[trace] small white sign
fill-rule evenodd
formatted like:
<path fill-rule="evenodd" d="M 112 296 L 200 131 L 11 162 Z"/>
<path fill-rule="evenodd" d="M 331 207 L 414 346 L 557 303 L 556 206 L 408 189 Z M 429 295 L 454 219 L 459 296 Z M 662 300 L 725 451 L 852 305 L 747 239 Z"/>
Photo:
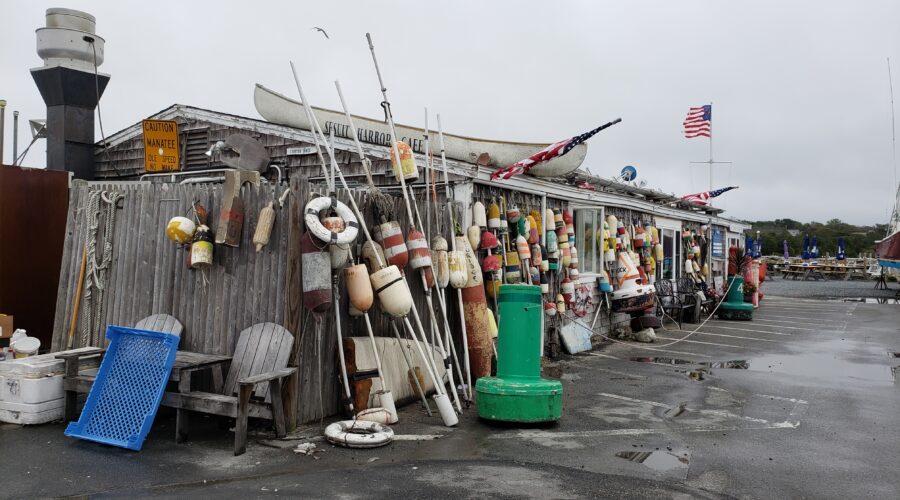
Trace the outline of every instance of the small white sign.
<path fill-rule="evenodd" d="M 305 147 L 291 147 L 287 148 L 287 156 L 299 156 L 313 154 L 316 152 L 316 148 L 313 146 L 309 146 Z"/>

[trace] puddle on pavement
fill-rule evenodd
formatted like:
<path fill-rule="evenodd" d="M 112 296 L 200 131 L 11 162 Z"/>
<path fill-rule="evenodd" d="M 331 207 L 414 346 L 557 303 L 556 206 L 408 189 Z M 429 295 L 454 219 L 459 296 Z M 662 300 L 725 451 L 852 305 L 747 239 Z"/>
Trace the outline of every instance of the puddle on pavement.
<path fill-rule="evenodd" d="M 885 304 L 896 305 L 900 304 L 900 299 L 889 297 L 880 297 L 876 298 L 872 297 L 856 297 L 854 298 L 831 299 L 832 301 L 839 302 L 851 302 L 855 303 L 878 304 Z"/>
<path fill-rule="evenodd" d="M 869 364 L 852 362 L 842 358 L 831 352 L 802 352 L 795 354 L 779 354 L 763 355 L 749 360 L 734 360 L 719 362 L 697 362 L 683 359 L 666 357 L 631 357 L 630 361 L 670 365 L 687 365 L 709 369 L 737 369 L 821 378 L 840 381 L 849 378 L 865 380 L 891 382 L 900 382 L 900 369 L 893 369 L 888 366 L 875 363 Z M 703 380 L 703 370 L 689 370 L 689 376 L 695 380 Z M 825 349 L 827 342 L 819 345 Z"/>
<path fill-rule="evenodd" d="M 679 469 L 687 468 L 689 465 L 689 459 L 687 455 L 679 456 L 674 453 L 665 451 L 640 452 L 638 451 L 623 451 L 615 454 L 615 456 L 632 462 L 639 463 L 647 467 L 656 471 L 663 472 Z"/>

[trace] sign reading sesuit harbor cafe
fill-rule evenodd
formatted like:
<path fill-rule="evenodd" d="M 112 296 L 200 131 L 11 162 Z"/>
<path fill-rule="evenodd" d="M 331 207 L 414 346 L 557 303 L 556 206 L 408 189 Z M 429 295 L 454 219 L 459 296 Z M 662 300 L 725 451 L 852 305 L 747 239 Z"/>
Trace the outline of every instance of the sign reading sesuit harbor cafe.
<path fill-rule="evenodd" d="M 180 170 L 179 151 L 179 140 L 177 122 L 170 120 L 143 120 L 142 124 L 145 165 L 145 172 L 161 172 Z"/>

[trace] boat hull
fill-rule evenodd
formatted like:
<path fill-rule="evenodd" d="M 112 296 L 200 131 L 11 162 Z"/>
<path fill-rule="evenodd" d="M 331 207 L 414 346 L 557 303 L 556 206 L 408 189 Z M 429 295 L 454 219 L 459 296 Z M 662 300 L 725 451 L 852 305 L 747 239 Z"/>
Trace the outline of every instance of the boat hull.
<path fill-rule="evenodd" d="M 486 153 L 490 156 L 493 167 L 498 168 L 506 166 L 528 157 L 547 147 L 550 144 L 507 142 L 473 138 L 449 134 L 444 134 L 446 157 L 474 164 L 481 154 Z M 267 121 L 302 129 L 310 130 L 311 126 L 301 103 L 256 83 L 254 94 L 254 102 L 258 113 Z M 583 163 L 587 150 L 587 144 L 581 144 L 572 149 L 569 153 L 532 168 L 528 173 L 540 177 L 551 177 L 562 176 L 575 170 Z M 390 146 L 390 133 L 388 124 L 384 121 L 356 116 L 352 116 L 361 142 Z M 342 112 L 314 107 L 310 107 L 324 132 L 328 134 L 333 129 L 336 136 L 350 137 L 349 123 Z M 417 153 L 424 154 L 424 129 L 395 124 L 399 138 L 410 144 Z"/>

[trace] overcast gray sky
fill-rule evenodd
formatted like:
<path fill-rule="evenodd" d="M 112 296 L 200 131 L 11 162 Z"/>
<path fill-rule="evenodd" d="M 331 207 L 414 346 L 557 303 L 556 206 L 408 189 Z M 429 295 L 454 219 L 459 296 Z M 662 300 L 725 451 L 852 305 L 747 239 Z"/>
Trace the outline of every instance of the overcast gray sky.
<path fill-rule="evenodd" d="M 683 139 L 680 128 L 688 107 L 713 102 L 714 158 L 733 161 L 733 166 L 715 166 L 715 186 L 740 185 L 715 201 L 733 216 L 753 220 L 789 217 L 805 221 L 837 218 L 859 224 L 887 223 L 896 188 L 891 152 L 891 117 L 886 57 L 892 58 L 896 93 L 900 70 L 900 1 L 583 1 L 364 2 L 170 1 L 147 2 L 35 1 L 4 2 L 0 40 L 0 97 L 8 100 L 6 163 L 11 161 L 11 111 L 21 110 L 20 147 L 30 139 L 26 119 L 44 116 L 46 110 L 27 69 L 42 65 L 36 54 L 34 29 L 43 26 L 46 7 L 70 7 L 95 14 L 99 33 L 106 41 L 106 60 L 100 70 L 113 76 L 100 104 L 107 136 L 175 102 L 258 118 L 251 96 L 256 81 L 293 97 L 295 92 L 288 62 L 294 60 L 312 104 L 340 109 L 332 81 L 340 78 L 353 112 L 379 118 L 381 97 L 364 35 L 372 32 L 397 121 L 421 125 L 425 108 L 442 115 L 445 131 L 501 140 L 551 142 L 577 134 L 620 116 L 624 122 L 590 139 L 585 168 L 608 178 L 630 163 L 650 186 L 680 195 L 707 189 L 708 167 L 688 164 L 708 158 L 707 139 Z M 40 140 L 25 163 L 42 167 L 46 149 Z M 330 41 L 311 29 L 315 25 L 328 30 Z"/>

